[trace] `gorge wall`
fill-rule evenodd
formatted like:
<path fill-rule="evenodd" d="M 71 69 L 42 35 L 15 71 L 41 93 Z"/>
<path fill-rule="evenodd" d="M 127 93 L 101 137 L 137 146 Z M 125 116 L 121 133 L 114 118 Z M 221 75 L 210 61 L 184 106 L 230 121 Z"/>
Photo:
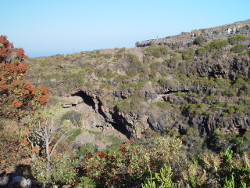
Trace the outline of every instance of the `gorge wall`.
<path fill-rule="evenodd" d="M 65 55 L 58 55 L 47 57 L 42 57 L 30 59 L 30 66 L 27 77 L 34 83 L 48 86 L 53 95 L 51 102 L 59 103 L 70 112 L 78 112 L 81 117 L 80 126 L 87 128 L 97 127 L 107 132 L 115 130 L 125 135 L 129 138 L 140 138 L 143 133 L 149 129 L 157 131 L 165 131 L 173 128 L 183 131 L 191 127 L 199 130 L 201 135 L 211 134 L 217 129 L 234 132 L 250 129 L 250 82 L 249 43 L 250 20 L 217 27 L 198 30 L 166 38 L 147 41 L 137 43 L 135 48 L 106 49 Z M 193 41 L 201 35 L 205 40 L 199 43 Z"/>

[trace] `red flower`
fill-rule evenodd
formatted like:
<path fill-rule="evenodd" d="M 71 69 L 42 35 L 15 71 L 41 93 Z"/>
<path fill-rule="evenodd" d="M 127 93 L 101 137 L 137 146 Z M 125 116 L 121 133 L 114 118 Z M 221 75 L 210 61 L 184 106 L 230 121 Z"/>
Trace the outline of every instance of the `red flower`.
<path fill-rule="evenodd" d="M 24 50 L 21 48 L 15 48 L 10 50 L 15 53 L 17 57 L 21 58 L 25 58 L 28 57 L 23 54 L 25 53 Z"/>
<path fill-rule="evenodd" d="M 21 107 L 23 103 L 19 101 L 15 100 L 14 102 L 13 100 L 12 106 L 16 108 L 20 107 L 20 105 Z"/>
<path fill-rule="evenodd" d="M 119 147 L 119 151 L 122 152 L 124 151 L 126 147 L 124 146 L 126 145 L 122 145 Z"/>
<path fill-rule="evenodd" d="M 26 72 L 28 65 L 28 63 L 22 63 L 18 65 L 17 68 L 19 72 L 24 73 Z"/>
<path fill-rule="evenodd" d="M 40 90 L 42 94 L 45 94 L 49 92 L 48 88 L 43 86 L 37 86 L 37 90 L 38 88 Z"/>
<path fill-rule="evenodd" d="M 17 80 L 19 81 L 15 81 L 10 84 L 15 87 L 21 85 L 21 81 Z"/>
<path fill-rule="evenodd" d="M 22 93 L 24 95 L 26 95 L 30 93 L 28 90 L 24 90 L 23 88 Z"/>
<path fill-rule="evenodd" d="M 107 154 L 104 152 L 100 151 L 95 154 L 101 158 L 107 158 Z"/>
<path fill-rule="evenodd" d="M 4 85 L 1 85 L 1 89 L 6 90 L 10 87 L 6 84 L 2 84 Z"/>
<path fill-rule="evenodd" d="M 87 156 L 86 154 L 86 159 L 88 159 L 92 158 L 92 155 L 88 154 Z"/>
<path fill-rule="evenodd" d="M 47 102 L 47 98 L 48 100 L 49 95 L 39 95 L 41 96 L 37 96 L 37 100 L 38 100 L 40 104 L 46 104 Z"/>

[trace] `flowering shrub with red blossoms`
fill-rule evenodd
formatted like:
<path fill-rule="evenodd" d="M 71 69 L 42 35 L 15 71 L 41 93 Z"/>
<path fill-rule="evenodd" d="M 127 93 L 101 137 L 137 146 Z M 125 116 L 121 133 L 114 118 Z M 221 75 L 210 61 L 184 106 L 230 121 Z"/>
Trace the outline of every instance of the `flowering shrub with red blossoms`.
<path fill-rule="evenodd" d="M 26 72 L 28 64 L 24 60 L 28 57 L 24 55 L 24 50 L 20 48 L 14 48 L 13 44 L 8 41 L 6 36 L 1 35 L 0 38 L 0 117 L 13 118 L 19 118 L 29 114 L 38 108 L 42 105 L 46 104 L 49 97 L 49 93 L 48 88 L 41 86 L 36 86 L 32 84 L 28 81 L 24 79 L 24 75 Z"/>

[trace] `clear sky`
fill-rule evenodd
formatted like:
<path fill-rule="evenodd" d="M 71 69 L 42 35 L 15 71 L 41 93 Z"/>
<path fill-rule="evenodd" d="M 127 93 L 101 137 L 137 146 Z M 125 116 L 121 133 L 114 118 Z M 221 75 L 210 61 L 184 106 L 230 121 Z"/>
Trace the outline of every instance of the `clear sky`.
<path fill-rule="evenodd" d="M 250 0 L 0 0 L 1 15 L 0 18 L 0 35 L 7 35 L 9 40 L 14 43 L 15 47 L 21 47 L 25 50 L 27 55 L 31 57 L 78 52 L 105 48 L 128 47 L 134 47 L 135 42 L 159 37 L 160 38 L 181 33 L 185 31 L 221 25 L 243 20 L 250 19 Z"/>

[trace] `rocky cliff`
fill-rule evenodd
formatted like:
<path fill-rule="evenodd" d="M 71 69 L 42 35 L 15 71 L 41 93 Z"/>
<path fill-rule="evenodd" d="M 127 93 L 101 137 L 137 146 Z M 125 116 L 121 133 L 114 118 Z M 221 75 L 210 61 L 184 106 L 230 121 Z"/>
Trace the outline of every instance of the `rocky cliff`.
<path fill-rule="evenodd" d="M 30 59 L 30 65 L 27 77 L 31 79 L 33 83 L 45 85 L 49 87 L 53 96 L 50 103 L 61 103 L 63 108 L 67 108 L 70 113 L 79 116 L 79 125 L 88 128 L 98 128 L 108 132 L 115 130 L 125 135 L 129 138 L 140 138 L 144 131 L 151 129 L 158 131 L 162 131 L 174 128 L 184 132 L 189 126 L 198 129 L 201 135 L 211 134 L 217 129 L 234 132 L 250 129 L 250 84 L 249 80 L 250 74 L 250 55 L 249 46 L 250 20 L 217 27 L 198 30 L 162 39 L 138 42 L 134 48 L 108 49 L 89 51 L 66 55 L 58 55 L 47 57 L 42 57 Z"/>
<path fill-rule="evenodd" d="M 243 35 L 250 36 L 250 30 L 249 32 L 250 24 L 250 20 L 246 20 L 246 21 L 239 22 L 235 22 L 235 23 L 216 27 L 194 30 L 190 32 L 184 32 L 178 35 L 168 37 L 159 39 L 153 39 L 140 42 L 137 42 L 135 45 L 138 47 L 142 47 L 149 46 L 153 44 L 162 45 L 160 44 L 167 45 L 173 47 L 174 43 L 175 45 L 177 44 L 181 45 L 188 46 L 192 45 L 195 38 L 199 36 L 206 37 L 204 38 L 211 39 L 219 39 L 237 35 L 241 34 Z"/>

